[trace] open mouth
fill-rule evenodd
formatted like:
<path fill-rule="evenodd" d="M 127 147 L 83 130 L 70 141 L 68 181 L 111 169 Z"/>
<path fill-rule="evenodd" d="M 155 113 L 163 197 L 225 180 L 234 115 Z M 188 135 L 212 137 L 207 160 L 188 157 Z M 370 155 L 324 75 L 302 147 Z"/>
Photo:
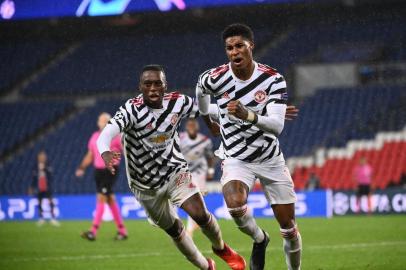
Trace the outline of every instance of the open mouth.
<path fill-rule="evenodd" d="M 242 63 L 243 59 L 241 58 L 235 58 L 234 60 L 233 58 L 233 63 L 236 65 L 240 65 Z"/>
<path fill-rule="evenodd" d="M 157 94 L 153 94 L 149 95 L 149 98 L 152 100 L 156 100 L 160 98 L 161 97 Z"/>

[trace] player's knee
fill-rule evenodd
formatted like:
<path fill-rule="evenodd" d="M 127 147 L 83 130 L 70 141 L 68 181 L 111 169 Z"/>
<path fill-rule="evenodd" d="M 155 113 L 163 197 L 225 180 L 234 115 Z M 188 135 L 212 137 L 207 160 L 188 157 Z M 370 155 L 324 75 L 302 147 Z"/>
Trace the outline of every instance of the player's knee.
<path fill-rule="evenodd" d="M 171 236 L 174 239 L 178 239 L 182 234 L 184 230 L 184 226 L 181 220 L 177 219 L 176 219 L 174 223 L 170 228 L 165 230 L 167 234 Z"/>
<path fill-rule="evenodd" d="M 239 194 L 235 194 L 231 195 L 225 196 L 225 200 L 228 208 L 238 208 L 243 206 L 246 205 L 246 197 L 242 196 Z"/>
<path fill-rule="evenodd" d="M 298 233 L 299 233 L 297 225 L 296 224 L 288 228 L 280 228 L 280 232 L 282 237 L 286 239 L 293 239 L 297 238 Z"/>
<path fill-rule="evenodd" d="M 228 210 L 230 214 L 233 218 L 239 218 L 243 217 L 246 213 L 248 209 L 247 203 L 243 205 L 238 207 L 230 208 L 228 208 Z"/>
<path fill-rule="evenodd" d="M 107 196 L 106 194 L 107 203 L 110 204 L 114 202 L 115 200 L 115 198 L 113 194 L 108 194 Z"/>

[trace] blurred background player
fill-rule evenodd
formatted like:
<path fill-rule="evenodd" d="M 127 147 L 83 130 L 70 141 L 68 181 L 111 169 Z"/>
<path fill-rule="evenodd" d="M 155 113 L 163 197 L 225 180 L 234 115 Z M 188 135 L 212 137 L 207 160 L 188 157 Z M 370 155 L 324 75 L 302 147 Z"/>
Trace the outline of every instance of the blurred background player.
<path fill-rule="evenodd" d="M 49 223 L 55 226 L 60 226 L 59 222 L 55 218 L 54 208 L 55 208 L 52 195 L 52 168 L 48 165 L 46 152 L 43 150 L 38 153 L 37 157 L 37 161 L 34 167 L 33 172 L 33 177 L 30 189 L 29 190 L 29 194 L 37 193 L 39 214 L 39 219 L 37 223 L 40 226 L 45 223 L 43 207 L 42 206 L 43 199 L 48 199 L 49 201 L 51 218 Z"/>
<path fill-rule="evenodd" d="M 305 187 L 307 191 L 312 191 L 320 189 L 320 181 L 316 174 L 312 172 L 310 175 L 309 180 L 306 182 L 306 186 Z"/>
<path fill-rule="evenodd" d="M 113 192 L 113 187 L 116 181 L 118 174 L 113 175 L 106 167 L 98 151 L 96 143 L 102 130 L 107 124 L 111 118 L 110 114 L 104 112 L 99 115 L 97 124 L 99 129 L 93 133 L 88 143 L 88 152 L 87 152 L 75 174 L 78 178 L 83 176 L 87 167 L 93 163 L 95 170 L 94 174 L 95 178 L 97 194 L 96 208 L 91 229 L 82 233 L 82 237 L 91 241 L 96 239 L 97 232 L 101 224 L 104 211 L 105 203 L 107 203 L 110 209 L 118 230 L 115 240 L 123 240 L 127 239 L 128 235 L 120 213 L 120 209 L 115 199 Z M 119 154 L 122 149 L 120 139 L 120 135 L 118 135 L 111 141 L 111 149 Z M 119 160 L 118 159 L 114 165 L 117 172 L 118 170 Z"/>
<path fill-rule="evenodd" d="M 215 172 L 214 168 L 215 164 L 212 141 L 208 137 L 203 134 L 199 133 L 199 124 L 197 120 L 193 118 L 189 118 L 186 123 L 186 132 L 180 132 L 180 148 L 188 164 L 192 176 L 192 180 L 199 188 L 204 195 L 206 192 L 206 180 L 212 180 Z M 199 227 L 189 215 L 186 227 L 187 232 L 191 237 L 194 231 Z"/>
<path fill-rule="evenodd" d="M 354 178 L 357 184 L 357 212 L 361 212 L 361 200 L 363 196 L 367 196 L 367 212 L 370 213 L 372 209 L 371 208 L 371 192 L 370 187 L 372 180 L 372 175 L 373 171 L 371 166 L 368 163 L 366 158 L 364 157 L 360 157 L 358 165 L 355 166 L 354 171 Z"/>

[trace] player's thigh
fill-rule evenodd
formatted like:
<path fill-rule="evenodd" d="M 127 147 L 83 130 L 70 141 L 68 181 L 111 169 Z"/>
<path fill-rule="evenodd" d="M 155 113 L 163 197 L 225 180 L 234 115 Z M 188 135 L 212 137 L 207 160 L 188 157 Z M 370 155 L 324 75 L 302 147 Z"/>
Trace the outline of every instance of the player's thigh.
<path fill-rule="evenodd" d="M 45 193 L 43 192 L 38 192 L 37 197 L 39 207 L 41 207 L 43 199 L 45 198 Z"/>
<path fill-rule="evenodd" d="M 134 194 L 137 200 L 143 207 L 150 221 L 155 225 L 156 225 L 164 230 L 171 228 L 178 216 L 174 208 L 166 196 L 157 192 L 146 192 L 134 190 Z"/>
<path fill-rule="evenodd" d="M 168 193 L 171 201 L 175 206 L 180 207 L 191 197 L 195 195 L 200 193 L 200 189 L 192 180 L 192 176 L 190 172 L 186 170 L 183 170 L 172 176 L 168 184 Z"/>
<path fill-rule="evenodd" d="M 229 208 L 233 208 L 240 207 L 246 204 L 249 191 L 253 186 L 255 182 L 255 175 L 251 169 L 249 168 L 248 163 L 235 159 L 226 159 L 223 163 L 223 174 L 221 180 L 223 193 L 226 203 Z"/>
<path fill-rule="evenodd" d="M 281 228 L 286 229 L 292 228 L 295 224 L 295 205 L 292 203 L 288 204 L 273 204 L 272 207 L 274 214 L 275 217 L 279 224 Z"/>
<path fill-rule="evenodd" d="M 202 225 L 209 223 L 210 215 L 207 209 L 202 196 L 200 193 L 195 193 L 195 194 L 188 198 L 181 206 L 181 207 L 197 224 Z"/>
<path fill-rule="evenodd" d="M 196 184 L 192 179 L 191 173 L 187 171 L 182 171 L 172 177 L 174 178 L 169 181 L 168 187 L 170 199 L 174 205 L 181 208 L 187 212 L 198 224 L 202 224 L 206 222 L 209 216 L 206 206 L 201 195 L 200 190 Z"/>
<path fill-rule="evenodd" d="M 282 204 L 294 204 L 297 200 L 296 195 L 294 189 L 294 184 L 291 176 L 288 169 L 285 165 L 274 167 L 263 165 L 256 165 L 257 176 L 260 180 L 262 186 L 266 197 L 268 201 L 271 205 Z"/>

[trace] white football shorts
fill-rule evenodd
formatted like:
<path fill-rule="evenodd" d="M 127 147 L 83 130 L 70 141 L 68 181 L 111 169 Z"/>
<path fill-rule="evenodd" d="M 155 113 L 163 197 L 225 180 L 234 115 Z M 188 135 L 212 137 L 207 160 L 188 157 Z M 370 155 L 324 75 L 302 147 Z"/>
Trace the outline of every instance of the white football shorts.
<path fill-rule="evenodd" d="M 148 216 L 149 220 L 156 224 L 156 225 L 165 230 L 170 228 L 178 217 L 175 206 L 179 207 L 188 199 L 195 194 L 200 192 L 199 188 L 192 181 L 190 172 L 186 171 L 181 171 L 176 174 L 163 186 L 157 190 L 151 190 L 141 191 L 136 189 L 132 190 L 138 202 L 142 205 Z"/>
<path fill-rule="evenodd" d="M 256 179 L 259 179 L 267 199 L 271 205 L 278 204 L 288 204 L 295 203 L 297 200 L 294 188 L 294 184 L 288 169 L 284 162 L 270 163 L 272 162 L 252 163 L 245 162 L 234 158 L 226 158 L 223 162 L 223 174 L 221 180 L 222 186 L 231 181 L 236 180 L 244 182 L 249 188 L 251 191 Z"/>

